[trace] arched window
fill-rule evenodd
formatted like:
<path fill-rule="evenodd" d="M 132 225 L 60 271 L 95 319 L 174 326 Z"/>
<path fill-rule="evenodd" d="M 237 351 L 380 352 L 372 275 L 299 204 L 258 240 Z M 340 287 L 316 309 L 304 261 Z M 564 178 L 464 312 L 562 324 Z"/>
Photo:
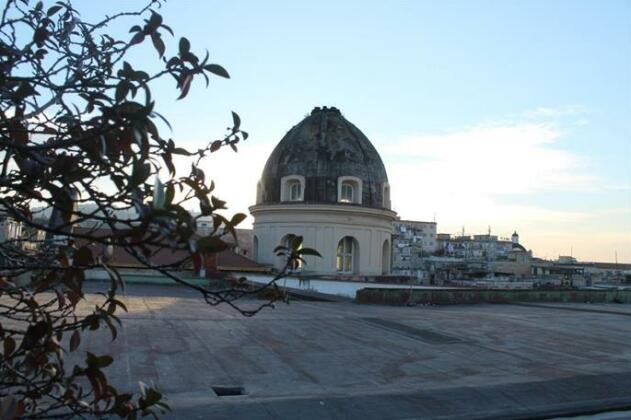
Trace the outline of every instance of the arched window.
<path fill-rule="evenodd" d="M 338 202 L 361 204 L 362 202 L 362 182 L 360 178 L 349 176 L 338 177 Z"/>
<path fill-rule="evenodd" d="M 289 175 L 291 176 L 286 176 L 281 179 L 281 201 L 304 201 L 304 196 L 305 180 L 304 176 L 298 175 Z"/>
<path fill-rule="evenodd" d="M 337 247 L 336 262 L 336 268 L 339 273 L 353 273 L 357 271 L 358 261 L 358 247 L 357 242 L 353 237 L 347 236 L 340 240 Z"/>
<path fill-rule="evenodd" d="M 386 239 L 383 244 L 382 251 L 382 274 L 385 275 L 390 274 L 391 255 L 391 251 L 390 242 Z"/>
<path fill-rule="evenodd" d="M 253 257 L 254 261 L 258 261 L 259 243 L 258 238 L 255 234 L 253 237 Z"/>

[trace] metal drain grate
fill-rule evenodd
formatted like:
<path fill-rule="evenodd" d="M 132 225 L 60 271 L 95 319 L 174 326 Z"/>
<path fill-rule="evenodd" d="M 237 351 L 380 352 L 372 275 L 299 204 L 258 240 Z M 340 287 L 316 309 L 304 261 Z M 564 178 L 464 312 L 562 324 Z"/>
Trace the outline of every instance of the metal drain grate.
<path fill-rule="evenodd" d="M 245 395 L 244 387 L 234 386 L 214 386 L 211 387 L 214 392 L 218 397 L 235 396 L 240 396 Z"/>
<path fill-rule="evenodd" d="M 419 339 L 430 344 L 442 344 L 459 343 L 464 341 L 459 338 L 443 334 L 427 329 L 423 329 L 414 327 L 399 323 L 378 318 L 362 318 L 363 321 L 386 330 L 401 333 L 409 337 Z"/>

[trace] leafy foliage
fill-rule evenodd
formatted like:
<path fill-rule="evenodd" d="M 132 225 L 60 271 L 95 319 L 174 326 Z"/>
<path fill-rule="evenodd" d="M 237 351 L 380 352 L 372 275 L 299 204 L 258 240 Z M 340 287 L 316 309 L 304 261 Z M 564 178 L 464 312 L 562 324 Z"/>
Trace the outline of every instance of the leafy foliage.
<path fill-rule="evenodd" d="M 172 270 L 190 261 L 199 269 L 204 256 L 227 248 L 224 235 L 235 235 L 235 228 L 246 216 L 239 213 L 228 219 L 220 214 L 226 203 L 213 195 L 214 187 L 201 168 L 201 160 L 227 146 L 236 151 L 238 142 L 248 139 L 238 115 L 232 112 L 232 126 L 222 138 L 211 139 L 205 147 L 187 151 L 159 130 L 169 123 L 157 111 L 150 87 L 159 79 L 172 77 L 178 100 L 186 99 L 195 79 L 202 78 L 208 85 L 212 77 L 230 78 L 225 68 L 197 55 L 186 37 L 177 38 L 159 13 L 160 1 L 153 1 L 139 11 L 119 13 L 94 23 L 83 20 L 70 2 L 60 1 L 44 6 L 43 2 L 32 3 L 27 0 L 7 0 L 0 21 L 0 211 L 32 232 L 30 237 L 11 238 L 0 242 L 0 336 L 2 356 L 0 371 L 0 417 L 56 418 L 88 415 L 133 418 L 169 409 L 160 391 L 142 384 L 139 396 L 118 391 L 108 380 L 104 370 L 114 361 L 111 356 L 87 353 L 83 363 L 67 367 L 66 355 L 80 350 L 83 334 L 106 327 L 115 340 L 120 326 L 119 312 L 127 309 L 117 294 L 124 283 L 116 268 L 110 264 L 114 247 L 125 250 L 141 264 L 201 293 L 210 305 L 225 303 L 249 316 L 272 304 L 275 298 L 252 310 L 240 310 L 235 301 L 244 295 L 270 287 L 277 289 L 274 282 L 253 290 L 238 285 L 222 291 L 194 285 Z M 76 307 L 84 298 L 83 285 L 87 269 L 103 268 L 110 276 L 110 288 L 91 312 L 81 316 Z M 157 70 L 143 69 L 125 59 L 131 50 L 148 47 L 155 49 Z M 164 248 L 185 252 L 185 258 L 167 265 L 154 265 L 151 257 Z M 109 25 L 123 18 L 136 21 L 128 34 L 118 39 L 108 32 Z M 303 255 L 315 255 L 314 251 L 292 247 L 285 269 L 278 274 L 278 279 Z M 204 237 L 196 236 L 197 220 L 204 215 L 213 219 L 212 233 Z M 175 157 L 190 160 L 190 174 L 176 174 Z M 75 227 L 86 221 L 94 221 L 93 227 L 79 230 Z M 45 240 L 36 236 L 38 231 L 46 232 Z"/>

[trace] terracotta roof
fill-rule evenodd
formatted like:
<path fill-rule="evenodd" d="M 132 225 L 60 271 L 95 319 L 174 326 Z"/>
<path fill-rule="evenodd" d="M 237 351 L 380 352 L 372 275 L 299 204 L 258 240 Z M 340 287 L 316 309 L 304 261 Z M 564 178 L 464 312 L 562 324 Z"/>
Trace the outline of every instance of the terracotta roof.
<path fill-rule="evenodd" d="M 232 249 L 228 249 L 216 254 L 216 266 L 218 270 L 245 271 L 265 271 L 267 268 L 244 256 L 237 254 Z M 156 247 L 148 247 L 154 252 L 150 258 L 151 262 L 156 265 L 168 265 L 177 263 L 185 259 L 189 256 L 189 252 L 185 250 L 172 250 L 168 248 L 157 249 Z M 121 247 L 114 247 L 111 264 L 118 266 L 137 267 L 143 266 L 136 258 Z M 106 237 L 110 234 L 110 229 L 103 229 L 91 230 L 87 228 L 75 228 L 74 233 L 85 234 L 89 232 L 92 236 L 99 237 Z M 103 246 L 99 244 L 88 245 L 92 250 L 94 256 L 102 255 L 103 250 Z M 74 243 L 77 248 L 89 243 L 87 239 L 77 238 Z M 192 263 L 188 259 L 181 268 L 192 268 Z"/>
<path fill-rule="evenodd" d="M 217 269 L 221 271 L 269 271 L 269 268 L 258 263 L 242 255 L 236 253 L 231 250 L 226 250 L 217 254 Z"/>

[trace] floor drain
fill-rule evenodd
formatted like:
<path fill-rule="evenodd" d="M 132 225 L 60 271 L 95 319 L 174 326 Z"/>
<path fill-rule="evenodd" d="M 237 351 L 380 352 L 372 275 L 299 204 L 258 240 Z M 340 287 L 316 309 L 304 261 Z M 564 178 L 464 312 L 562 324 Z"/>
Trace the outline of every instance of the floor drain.
<path fill-rule="evenodd" d="M 231 396 L 238 396 L 245 395 L 244 388 L 237 386 L 213 386 L 212 388 L 214 392 L 218 397 Z"/>

